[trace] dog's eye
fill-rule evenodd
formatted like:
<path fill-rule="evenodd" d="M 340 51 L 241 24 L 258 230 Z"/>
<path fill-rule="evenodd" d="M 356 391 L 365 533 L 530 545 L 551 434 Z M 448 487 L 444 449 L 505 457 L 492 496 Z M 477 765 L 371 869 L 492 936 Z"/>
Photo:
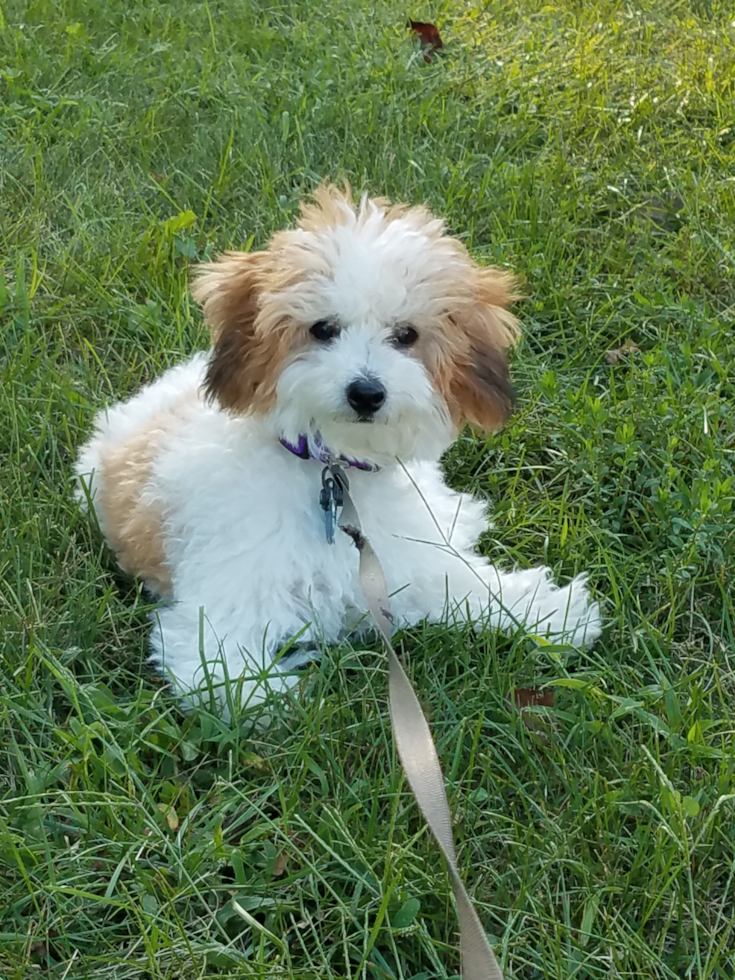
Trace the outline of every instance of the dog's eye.
<path fill-rule="evenodd" d="M 332 322 L 327 320 L 322 320 L 313 324 L 310 329 L 311 335 L 317 340 L 321 342 L 326 342 L 336 337 L 339 333 L 339 327 Z"/>
<path fill-rule="evenodd" d="M 398 346 L 403 347 L 409 347 L 414 345 L 418 338 L 418 332 L 411 326 L 404 326 L 397 329 L 394 333 L 392 338 L 394 343 Z"/>

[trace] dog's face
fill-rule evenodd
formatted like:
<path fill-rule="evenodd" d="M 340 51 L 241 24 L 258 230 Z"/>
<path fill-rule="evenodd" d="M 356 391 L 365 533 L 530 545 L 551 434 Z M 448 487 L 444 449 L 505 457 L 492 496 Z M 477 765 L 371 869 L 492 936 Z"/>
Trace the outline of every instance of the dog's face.
<path fill-rule="evenodd" d="M 276 234 L 265 252 L 227 254 L 198 272 L 193 291 L 212 329 L 213 351 L 206 382 L 208 394 L 232 412 L 268 414 L 282 436 L 293 441 L 301 434 L 317 434 L 335 452 L 379 462 L 389 458 L 437 458 L 465 421 L 490 430 L 504 423 L 512 406 L 505 351 L 517 336 L 517 320 L 507 311 L 513 285 L 508 274 L 476 265 L 458 241 L 445 235 L 443 223 L 421 208 L 404 208 L 364 197 L 356 208 L 347 193 L 322 186 L 313 205 L 304 206 L 298 228 Z"/>

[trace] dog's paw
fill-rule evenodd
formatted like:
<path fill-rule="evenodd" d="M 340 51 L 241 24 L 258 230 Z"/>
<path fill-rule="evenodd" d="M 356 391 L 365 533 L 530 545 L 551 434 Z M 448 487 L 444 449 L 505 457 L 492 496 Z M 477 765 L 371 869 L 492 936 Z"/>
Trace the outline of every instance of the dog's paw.
<path fill-rule="evenodd" d="M 601 635 L 602 625 L 600 605 L 590 599 L 586 575 L 579 575 L 568 585 L 562 588 L 556 587 L 548 578 L 538 585 L 526 617 L 526 628 L 554 642 L 566 643 L 579 648 L 592 646 Z"/>

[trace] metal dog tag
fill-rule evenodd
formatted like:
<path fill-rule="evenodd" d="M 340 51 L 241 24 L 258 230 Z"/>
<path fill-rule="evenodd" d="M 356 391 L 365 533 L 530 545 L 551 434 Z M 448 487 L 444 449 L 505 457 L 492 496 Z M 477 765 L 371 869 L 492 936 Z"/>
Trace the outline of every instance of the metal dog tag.
<path fill-rule="evenodd" d="M 346 477 L 339 468 L 327 465 L 322 472 L 322 487 L 320 494 L 319 503 L 325 514 L 325 529 L 327 542 L 333 545 L 335 537 L 335 531 L 337 527 L 339 514 L 344 502 L 344 489 L 348 489 L 349 485 Z"/>

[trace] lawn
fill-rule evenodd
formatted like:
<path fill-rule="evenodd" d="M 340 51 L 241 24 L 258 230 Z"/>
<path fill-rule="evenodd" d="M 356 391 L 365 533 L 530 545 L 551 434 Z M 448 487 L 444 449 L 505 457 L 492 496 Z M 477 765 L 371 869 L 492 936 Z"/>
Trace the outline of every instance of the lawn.
<path fill-rule="evenodd" d="M 72 497 L 71 464 L 97 409 L 208 342 L 187 287 L 190 263 L 229 245 L 263 245 L 322 177 L 349 178 L 354 187 L 434 207 L 480 260 L 512 267 L 522 278 L 524 339 L 512 359 L 518 411 L 504 432 L 485 440 L 466 432 L 445 460 L 450 481 L 489 500 L 496 525 L 483 547 L 502 566 L 549 563 L 560 580 L 586 569 L 605 609 L 606 633 L 590 653 L 448 628 L 421 628 L 402 638 L 404 661 L 431 720 L 448 783 L 461 867 L 508 978 L 723 978 L 735 976 L 735 413 L 735 6 L 722 2 L 441 2 L 417 8 L 381 0 L 190 1 L 0 0 L 0 896 L 0 978 L 195 980 L 213 977 L 401 980 L 451 977 L 460 967 L 449 883 L 395 759 L 388 725 L 385 660 L 379 648 L 333 650 L 307 675 L 296 698 L 270 703 L 271 726 L 256 734 L 248 711 L 228 725 L 204 710 L 186 716 L 146 664 L 148 597 L 122 574 Z M 446 44 L 427 64 L 405 27 L 407 15 L 436 22 Z M 517 692 L 546 685 L 546 704 L 518 710 Z"/>

